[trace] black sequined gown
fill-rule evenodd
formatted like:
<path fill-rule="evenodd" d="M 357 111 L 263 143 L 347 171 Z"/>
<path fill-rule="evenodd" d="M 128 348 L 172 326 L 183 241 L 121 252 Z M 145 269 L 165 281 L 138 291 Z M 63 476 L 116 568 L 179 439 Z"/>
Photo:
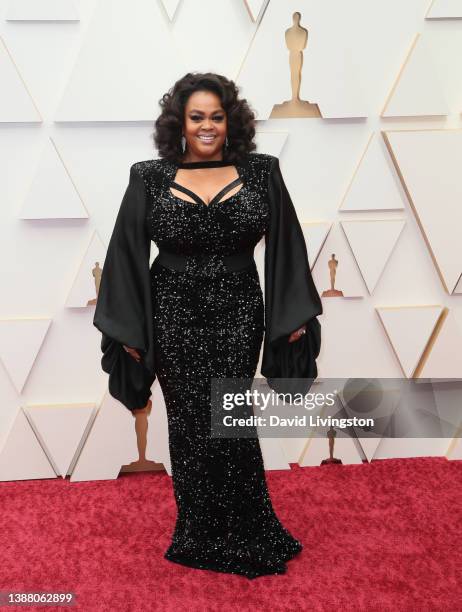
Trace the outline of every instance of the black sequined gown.
<path fill-rule="evenodd" d="M 282 526 L 274 512 L 268 492 L 260 446 L 258 438 L 214 438 L 210 436 L 210 377 L 253 377 L 257 367 L 264 331 L 264 304 L 256 264 L 233 273 L 223 267 L 223 257 L 253 248 L 266 232 L 268 221 L 268 204 L 249 181 L 235 180 L 208 204 L 188 190 L 184 191 L 197 201 L 191 202 L 174 195 L 170 189 L 176 176 L 176 166 L 172 166 L 169 178 L 148 209 L 147 221 L 150 237 L 159 248 L 189 256 L 185 272 L 164 267 L 155 261 L 151 267 L 156 371 L 166 404 L 173 486 L 178 512 L 172 542 L 165 554 L 166 559 L 192 567 L 239 574 L 252 578 L 262 575 L 284 573 L 287 561 L 302 549 L 302 545 Z M 230 196 L 225 193 L 241 182 L 241 190 Z M 179 165 L 194 172 L 195 164 Z"/>

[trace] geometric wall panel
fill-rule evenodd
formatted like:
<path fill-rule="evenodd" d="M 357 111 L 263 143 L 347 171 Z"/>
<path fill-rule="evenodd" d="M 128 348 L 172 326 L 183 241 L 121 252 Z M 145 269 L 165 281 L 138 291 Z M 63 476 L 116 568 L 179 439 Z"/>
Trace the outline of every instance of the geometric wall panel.
<path fill-rule="evenodd" d="M 172 21 L 173 20 L 177 10 L 182 0 L 161 0 L 161 2 L 167 14 L 170 21 Z"/>
<path fill-rule="evenodd" d="M 434 344 L 420 373 L 420 378 L 431 378 L 442 379 L 449 378 L 462 379 L 462 360 L 461 356 L 462 338 L 462 332 L 452 312 L 451 311 L 442 324 L 441 329 Z M 461 407 L 461 416 L 462 414 L 462 405 Z"/>
<path fill-rule="evenodd" d="M 20 219 L 77 219 L 88 218 L 88 213 L 75 185 L 53 140 L 50 137 L 46 144 L 20 214 Z"/>
<path fill-rule="evenodd" d="M 50 21 L 79 21 L 78 12 L 74 0 L 12 0 L 8 7 L 6 18 L 9 21 L 39 21 L 43 20 Z"/>
<path fill-rule="evenodd" d="M 454 289 L 453 294 L 461 294 L 462 292 L 462 275 L 461 275 Z"/>
<path fill-rule="evenodd" d="M 369 394 L 368 402 L 368 406 L 373 412 L 372 416 L 378 431 L 384 432 L 390 423 L 401 399 L 401 392 L 399 380 L 397 383 L 391 382 L 375 393 Z M 352 438 L 359 444 L 364 456 L 367 461 L 372 461 L 380 443 L 380 436 L 374 436 L 364 437 L 364 431 L 359 427 L 352 425 L 351 432 L 356 434 L 357 438 Z M 367 390 L 368 383 L 367 378 L 363 384 L 357 386 L 356 391 L 344 393 L 348 389 L 347 384 L 339 393 L 339 400 L 346 406 L 350 408 L 340 416 L 364 416 L 355 411 L 355 401 L 358 396 L 361 405 L 365 402 L 360 397 L 362 389 Z"/>
<path fill-rule="evenodd" d="M 17 413 L 16 417 L 3 446 L 0 450 L 0 481 L 6 481 L 47 478 L 56 478 L 56 474 L 37 438 L 24 412 L 21 408 Z"/>
<path fill-rule="evenodd" d="M 2 151 L 6 179 L 2 196 L 5 278 L 2 289 L 20 305 L 16 311 L 5 299 L 3 316 L 48 315 L 43 306 L 57 291 L 48 291 L 50 269 L 54 280 L 60 277 L 53 264 L 74 257 L 71 239 L 65 250 L 54 244 L 55 261 L 46 262 L 52 232 L 67 224 L 18 222 L 20 204 L 27 204 L 24 219 L 88 219 L 88 209 L 101 218 L 101 226 L 111 228 L 108 212 L 122 158 L 145 159 L 150 156 L 148 130 L 127 122 L 146 119 L 151 126 L 161 94 L 189 69 L 233 68 L 221 72 L 236 79 L 241 61 L 244 95 L 258 111 L 261 132 L 257 132 L 258 150 L 288 159 L 310 262 L 319 292 L 329 291 L 331 252 L 337 259 L 335 287 L 345 298 L 390 287 L 382 304 L 396 304 L 398 294 L 409 304 L 446 302 L 437 296 L 421 235 L 400 234 L 397 254 L 392 251 L 392 240 L 382 245 L 380 259 L 363 245 L 361 230 L 385 225 L 385 213 L 353 223 L 354 215 L 338 215 L 343 224 L 312 220 L 333 218 L 338 212 L 403 210 L 405 193 L 380 139 L 374 122 L 388 94 L 431 0 L 410 0 L 406 2 L 310 2 L 254 0 L 214 3 L 208 0 L 206 12 L 202 0 L 94 0 L 13 0 L 3 3 L 4 31 L 10 54 L 0 40 L 0 121 L 8 121 Z M 13 418 L 0 420 L 0 438 L 8 442 L 10 464 L 27 449 L 34 462 L 19 477 L 47 477 L 74 471 L 74 480 L 114 477 L 113 462 L 130 467 L 137 457 L 135 419 L 114 400 L 114 412 L 80 420 L 75 426 L 46 417 L 57 405 L 25 406 L 16 393 L 38 382 L 40 401 L 51 401 L 46 388 L 54 381 L 27 374 L 48 347 L 28 347 L 30 332 L 14 335 L 14 345 L 5 344 L 0 333 L 0 369 L 3 413 Z M 426 240 L 438 267 L 451 294 L 462 293 L 461 237 L 458 148 L 444 154 L 430 141 L 439 134 L 428 130 L 424 135 L 434 156 L 422 167 L 419 162 L 426 149 L 418 134 L 402 133 L 413 141 L 401 167 L 417 204 L 409 204 Z M 455 102 L 460 75 L 446 59 L 456 51 L 457 23 L 426 24 L 425 37 L 421 37 L 400 76 L 388 111 L 403 98 L 398 113 L 442 112 L 428 107 L 439 90 L 432 76 L 444 77 L 442 91 L 453 94 L 449 125 L 460 125 Z M 398 366 L 369 302 L 354 303 L 339 301 L 334 335 L 327 324 L 326 340 L 333 350 L 324 352 L 323 367 L 355 368 L 360 376 L 362 363 L 392 375 Z M 364 122 L 305 122 L 262 125 L 275 105 L 291 98 L 293 81 L 290 70 L 298 58 L 287 49 L 285 33 L 293 27 L 293 10 L 302 11 L 300 25 L 309 32 L 303 52 L 300 98 L 319 105 L 325 117 L 369 116 L 369 126 Z M 413 376 L 460 376 L 457 351 L 461 345 L 461 303 L 450 297 L 457 318 L 448 315 L 436 335 L 434 327 Z M 67 280 L 66 307 L 86 308 L 96 296 L 98 269 L 104 266 L 105 241 L 92 229 Z M 166 424 L 164 406 L 155 402 L 149 420 L 147 459 L 166 462 Z M 48 141 L 49 131 L 29 129 L 42 119 L 28 88 L 42 110 L 56 109 L 56 121 L 128 121 L 109 126 L 88 125 L 81 129 L 58 129 L 60 140 Z M 286 463 L 275 440 L 261 441 L 266 467 L 285 469 Z M 434 0 L 426 18 L 454 17 L 461 2 Z M 350 346 L 342 340 L 359 327 L 367 350 L 348 360 Z M 66 399 L 92 398 L 91 379 L 81 388 L 77 374 Z M 23 437 L 6 436 L 17 413 L 11 406 L 23 405 L 18 417 L 28 426 Z M 82 28 L 60 27 L 43 21 L 79 20 L 75 5 L 82 7 Z M 62 328 L 61 339 L 74 338 L 79 316 Z M 418 45 L 428 43 L 431 59 L 439 62 L 433 73 Z M 297 461 L 304 439 L 288 447 L 287 458 Z M 36 159 L 48 167 L 37 171 L 37 186 L 28 194 Z M 37 50 L 54 53 L 57 62 L 40 61 Z M 68 404 L 58 414 L 77 416 L 76 404 Z M 35 290 L 28 290 L 22 274 L 25 269 L 34 280 Z M 223 45 L 216 53 L 204 53 L 217 38 Z M 434 126 L 422 120 L 408 127 L 425 130 Z M 197 65 L 194 53 L 199 45 L 206 64 Z M 34 154 L 43 136 L 47 151 Z M 64 433 L 65 448 L 54 434 L 58 429 Z M 336 235 L 323 261 L 323 246 Z M 104 377 L 97 358 L 93 375 Z M 360 440 L 369 459 L 373 452 L 365 441 Z M 363 333 L 370 323 L 378 336 Z M 58 381 L 66 372 L 51 370 Z M 182 45 L 192 52 L 181 59 Z M 56 91 L 64 93 L 57 109 Z M 17 248 L 18 262 L 8 258 Z M 22 364 L 23 355 L 30 356 L 31 363 Z M 399 275 L 401 254 L 405 274 Z M 82 351 L 72 342 L 74 355 Z M 264 255 L 261 243 L 255 255 Z M 322 456 L 329 454 L 326 440 Z M 452 254 L 446 261 L 443 250 Z M 20 307 L 29 303 L 26 314 Z"/>
<path fill-rule="evenodd" d="M 373 133 L 370 138 L 350 184 L 339 208 L 340 211 L 378 210 L 400 210 L 404 209 L 402 188 L 382 137 L 378 133 Z"/>
<path fill-rule="evenodd" d="M 65 304 L 66 307 L 80 308 L 95 304 L 105 258 L 106 249 L 97 232 L 95 230 L 83 259 L 71 290 Z"/>
<path fill-rule="evenodd" d="M 364 297 L 365 293 L 364 284 L 359 273 L 357 264 L 343 232 L 339 228 L 339 224 L 334 224 L 325 241 L 319 255 L 316 260 L 312 271 L 313 279 L 321 297 Z"/>
<path fill-rule="evenodd" d="M 131 2 L 124 0 L 100 0 L 97 4 L 86 33 L 84 41 L 55 117 L 55 121 L 134 121 L 145 120 L 152 121 L 158 100 L 186 70 L 183 69 L 168 27 L 165 14 L 158 2 L 150 0 L 135 0 Z"/>
<path fill-rule="evenodd" d="M 0 106 L 0 122 L 41 122 L 42 118 L 15 63 L 1 36 L 0 37 L 0 81 L 1 85 Z"/>
<path fill-rule="evenodd" d="M 269 0 L 244 0 L 246 6 L 251 17 L 253 21 L 258 22 L 261 18 L 268 4 Z"/>
<path fill-rule="evenodd" d="M 462 4 L 461 0 L 434 0 L 426 16 L 426 19 L 462 19 Z"/>
<path fill-rule="evenodd" d="M 300 222 L 300 223 L 305 240 L 310 268 L 312 270 L 315 263 L 332 225 L 332 222 L 315 222 L 311 223 L 307 222 Z"/>
<path fill-rule="evenodd" d="M 57 474 L 64 477 L 69 473 L 86 437 L 86 433 L 89 428 L 96 409 L 94 404 L 64 404 L 60 405 L 28 405 L 23 408 L 40 442 Z"/>
<path fill-rule="evenodd" d="M 107 392 L 99 409 L 93 421 L 90 429 L 71 475 L 71 481 L 78 481 L 116 479 L 120 473 L 122 465 L 136 459 L 136 436 L 134 427 L 135 417 Z"/>
<path fill-rule="evenodd" d="M 436 116 L 447 115 L 449 111 L 438 75 L 433 63 L 430 52 L 424 40 L 417 34 L 413 42 L 405 62 L 399 74 L 383 110 L 381 116 L 386 117 L 425 116 Z"/>
<path fill-rule="evenodd" d="M 399 437 L 382 437 L 374 459 L 428 456 L 445 456 L 451 439 L 461 420 L 460 408 L 460 390 L 452 383 L 440 385 L 436 382 L 422 380 L 406 388 L 403 387 L 397 410 L 399 425 Z"/>
<path fill-rule="evenodd" d="M 461 386 L 462 377 L 455 380 L 451 379 L 447 379 L 432 381 L 431 386 L 433 390 L 434 401 L 430 411 L 425 412 L 430 413 L 430 417 L 432 421 L 438 420 L 439 430 L 446 435 L 446 442 L 450 442 L 452 436 L 456 437 L 462 434 Z"/>
<path fill-rule="evenodd" d="M 441 281 L 446 291 L 452 293 L 462 273 L 462 178 L 461 166 L 462 154 L 462 130 L 456 129 L 445 130 L 391 131 L 384 132 L 384 137 L 397 170 Z"/>
<path fill-rule="evenodd" d="M 443 307 L 438 305 L 422 306 L 382 307 L 376 307 L 377 312 L 384 327 L 389 340 L 406 377 L 412 378 L 416 372 L 425 353 L 432 335 L 443 311 Z"/>
<path fill-rule="evenodd" d="M 51 319 L 43 318 L 19 318 L 15 319 L 0 319 L 0 358 L 14 385 L 18 393 L 21 393 L 27 378 L 31 370 L 51 323 Z"/>
<path fill-rule="evenodd" d="M 391 437 L 386 436 L 382 438 L 374 459 L 428 456 L 445 456 L 452 437 L 461 421 L 460 406 L 460 385 L 446 384 L 440 385 L 436 382 L 422 380 L 403 390 L 397 409 L 399 428 L 399 437 Z"/>
<path fill-rule="evenodd" d="M 370 294 L 372 293 L 380 277 L 404 227 L 406 221 L 397 219 L 376 220 L 346 221 L 341 222 L 347 238 Z"/>
<path fill-rule="evenodd" d="M 181 57 L 185 67 L 184 73 L 192 70 L 200 72 L 216 72 L 233 78 L 243 60 L 256 29 L 256 25 L 249 16 L 243 0 L 222 1 L 212 0 L 185 0 L 176 14 L 174 27 L 170 28 L 174 42 L 172 49 Z M 199 35 L 195 34 L 191 29 L 191 24 L 199 20 L 197 27 Z M 164 59 L 165 50 L 161 49 L 162 58 L 161 62 L 168 63 L 169 57 Z M 198 11 L 200 5 L 201 18 Z M 176 74 L 177 78 L 183 74 Z M 151 116 L 153 113 L 152 104 Z"/>
<path fill-rule="evenodd" d="M 90 429 L 71 475 L 71 481 L 81 481 L 115 479 L 123 468 L 127 467 L 126 471 L 136 471 L 136 467 L 141 460 L 151 462 L 153 467 L 148 469 L 159 469 L 153 462 L 162 463 L 167 473 L 171 476 L 171 468 L 168 441 L 168 432 L 165 405 L 160 385 L 155 382 L 152 388 L 152 408 L 147 420 L 148 428 L 144 440 L 138 440 L 136 428 L 136 417 L 106 391 L 103 400 Z M 144 448 L 145 457 L 141 457 L 141 452 L 140 448 Z"/>

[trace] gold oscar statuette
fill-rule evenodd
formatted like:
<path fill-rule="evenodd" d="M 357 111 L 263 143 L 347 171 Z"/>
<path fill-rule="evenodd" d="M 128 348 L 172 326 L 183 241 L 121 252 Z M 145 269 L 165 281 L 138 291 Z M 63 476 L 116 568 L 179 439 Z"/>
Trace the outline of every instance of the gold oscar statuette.
<path fill-rule="evenodd" d="M 289 59 L 292 99 L 279 104 L 275 104 L 269 118 L 321 118 L 322 116 L 317 104 L 302 100 L 300 98 L 301 75 L 303 60 L 303 51 L 306 47 L 308 39 L 308 30 L 300 26 L 301 13 L 295 12 L 292 17 L 293 25 L 285 31 L 285 39 L 286 45 L 289 51 Z"/>
<path fill-rule="evenodd" d="M 336 273 L 339 261 L 335 258 L 335 254 L 331 254 L 331 258 L 328 262 L 329 271 L 330 275 L 330 285 L 331 285 L 330 289 L 322 292 L 322 297 L 343 297 L 343 292 L 339 290 L 335 289 L 335 281 Z"/>
<path fill-rule="evenodd" d="M 321 465 L 338 464 L 342 464 L 341 460 L 337 458 L 334 458 L 334 450 L 335 438 L 337 434 L 335 430 L 332 425 L 331 426 L 327 433 L 327 436 L 329 440 L 329 458 L 322 460 Z"/>
<path fill-rule="evenodd" d="M 101 280 L 102 269 L 100 267 L 99 262 L 95 262 L 95 266 L 92 270 L 92 274 L 94 278 L 96 298 L 91 298 L 93 299 L 88 300 L 87 305 L 95 305 L 97 301 L 97 297 L 99 292 L 99 288 Z"/>

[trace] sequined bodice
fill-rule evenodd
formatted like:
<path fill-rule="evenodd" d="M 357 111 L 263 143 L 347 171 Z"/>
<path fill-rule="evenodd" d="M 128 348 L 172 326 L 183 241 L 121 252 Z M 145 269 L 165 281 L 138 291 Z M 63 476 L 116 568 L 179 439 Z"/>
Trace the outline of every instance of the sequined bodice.
<path fill-rule="evenodd" d="M 267 230 L 269 221 L 269 211 L 263 174 L 256 170 L 235 165 L 243 186 L 235 193 L 231 195 L 219 192 L 223 199 L 216 197 L 208 204 L 198 199 L 194 203 L 172 193 L 171 186 L 177 187 L 175 180 L 177 166 L 168 162 L 164 162 L 161 181 L 150 180 L 150 174 L 147 168 L 143 173 L 149 192 L 149 203 L 147 215 L 147 224 L 149 235 L 156 245 L 169 251 L 193 256 L 216 255 L 229 255 L 251 249 L 258 243 Z M 224 186 L 239 184 L 238 179 Z"/>

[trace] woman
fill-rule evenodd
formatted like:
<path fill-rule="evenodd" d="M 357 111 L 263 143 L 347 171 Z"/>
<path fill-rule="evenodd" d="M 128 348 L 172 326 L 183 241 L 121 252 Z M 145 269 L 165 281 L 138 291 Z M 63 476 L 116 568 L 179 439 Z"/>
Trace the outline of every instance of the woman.
<path fill-rule="evenodd" d="M 255 577 L 286 572 L 286 562 L 302 549 L 302 545 L 278 522 L 269 497 L 258 438 L 220 438 L 211 436 L 211 378 L 254 378 L 265 331 L 261 371 L 273 389 L 282 389 L 279 378 L 316 378 L 316 358 L 319 353 L 321 302 L 311 276 L 303 234 L 275 156 L 254 153 L 255 119 L 245 100 L 239 100 L 236 84 L 217 74 L 186 74 L 160 101 L 162 111 L 156 122 L 154 140 L 161 158 L 138 162 L 131 167 L 129 183 L 119 211 L 105 261 L 93 324 L 102 332 L 102 367 L 109 375 L 109 392 L 133 412 L 150 408 L 151 386 L 157 376 L 166 402 L 173 487 L 178 511 L 172 542 L 164 558 L 187 566 Z M 252 250 L 265 235 L 265 304 Z M 156 242 L 160 252 L 149 269 L 150 241 Z"/>

